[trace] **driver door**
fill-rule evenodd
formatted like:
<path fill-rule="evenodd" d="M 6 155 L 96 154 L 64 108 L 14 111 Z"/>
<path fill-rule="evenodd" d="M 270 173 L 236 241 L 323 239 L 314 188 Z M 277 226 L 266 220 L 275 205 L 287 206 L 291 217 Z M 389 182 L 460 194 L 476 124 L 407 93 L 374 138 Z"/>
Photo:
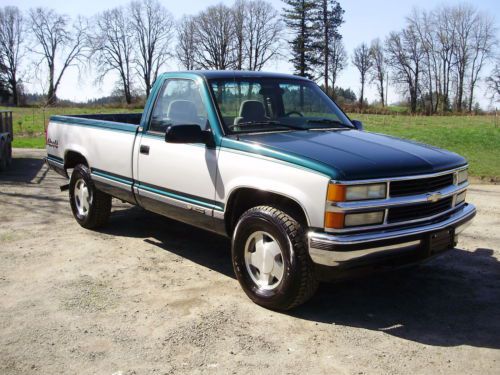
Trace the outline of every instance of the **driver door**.
<path fill-rule="evenodd" d="M 165 131 L 169 125 L 199 125 L 203 130 L 211 128 L 207 118 L 207 103 L 203 102 L 198 83 L 193 80 L 173 78 L 165 80 L 154 105 L 150 122 L 139 140 L 137 163 L 137 180 L 136 189 L 141 205 L 148 210 L 185 222 L 212 230 L 214 210 L 222 210 L 221 205 L 215 202 L 215 192 L 217 160 L 216 148 L 208 147 L 204 144 L 166 143 L 165 138 Z"/>

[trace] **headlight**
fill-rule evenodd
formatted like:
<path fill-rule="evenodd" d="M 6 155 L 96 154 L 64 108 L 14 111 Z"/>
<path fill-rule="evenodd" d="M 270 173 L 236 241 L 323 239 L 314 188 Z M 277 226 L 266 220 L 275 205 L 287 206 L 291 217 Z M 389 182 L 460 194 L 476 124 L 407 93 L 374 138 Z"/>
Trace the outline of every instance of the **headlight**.
<path fill-rule="evenodd" d="M 456 197 L 455 206 L 457 206 L 465 201 L 466 195 L 466 191 L 463 191 L 463 192 L 457 195 Z"/>
<path fill-rule="evenodd" d="M 457 185 L 461 184 L 467 181 L 468 179 L 468 171 L 469 170 L 466 169 L 456 172 L 456 177 Z"/>
<path fill-rule="evenodd" d="M 382 199 L 386 197 L 387 183 L 378 183 L 376 184 L 350 185 L 330 184 L 328 188 L 328 200 L 336 202 L 347 201 L 369 200 L 374 199 Z"/>
<path fill-rule="evenodd" d="M 325 217 L 325 227 L 333 229 L 341 229 L 345 227 L 364 226 L 369 225 L 382 224 L 384 219 L 384 211 L 372 211 L 374 212 L 350 213 L 345 214 L 337 212 L 326 212 Z"/>
<path fill-rule="evenodd" d="M 345 215 L 345 227 L 357 226 L 368 225 L 378 224 L 382 224 L 384 216 L 384 211 L 375 211 L 377 212 L 354 213 Z"/>

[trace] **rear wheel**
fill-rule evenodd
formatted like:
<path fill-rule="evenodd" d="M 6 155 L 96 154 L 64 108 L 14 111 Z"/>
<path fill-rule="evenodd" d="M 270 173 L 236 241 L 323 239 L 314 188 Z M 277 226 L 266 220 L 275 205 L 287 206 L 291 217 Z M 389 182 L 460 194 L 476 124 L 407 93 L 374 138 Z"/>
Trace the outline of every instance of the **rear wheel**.
<path fill-rule="evenodd" d="M 259 206 L 246 211 L 239 220 L 234 233 L 232 247 L 233 266 L 239 282 L 246 294 L 256 303 L 264 307 L 276 310 L 287 310 L 302 304 L 312 296 L 316 290 L 318 283 L 314 274 L 314 267 L 307 251 L 304 229 L 301 224 L 292 217 L 278 208 L 267 206 Z"/>
<path fill-rule="evenodd" d="M 100 227 L 107 223 L 111 210 L 111 196 L 96 189 L 91 177 L 89 168 L 82 164 L 80 164 L 75 167 L 71 176 L 69 189 L 70 197 L 70 203 L 74 217 L 81 226 L 88 229 L 92 229 Z"/>

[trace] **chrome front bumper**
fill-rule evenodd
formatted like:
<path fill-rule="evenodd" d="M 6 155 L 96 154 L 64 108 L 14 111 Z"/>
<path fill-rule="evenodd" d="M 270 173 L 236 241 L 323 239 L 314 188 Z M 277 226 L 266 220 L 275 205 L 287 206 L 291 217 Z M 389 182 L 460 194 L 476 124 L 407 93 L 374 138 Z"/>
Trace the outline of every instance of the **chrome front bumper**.
<path fill-rule="evenodd" d="M 423 246 L 431 234 L 446 229 L 454 229 L 455 236 L 462 232 L 471 222 L 476 213 L 475 207 L 471 204 L 466 204 L 464 207 L 441 221 L 409 228 L 360 233 L 356 234 L 346 234 L 338 235 L 312 231 L 308 233 L 309 253 L 314 263 L 326 266 L 337 266 L 360 261 L 376 259 L 414 252 Z"/>

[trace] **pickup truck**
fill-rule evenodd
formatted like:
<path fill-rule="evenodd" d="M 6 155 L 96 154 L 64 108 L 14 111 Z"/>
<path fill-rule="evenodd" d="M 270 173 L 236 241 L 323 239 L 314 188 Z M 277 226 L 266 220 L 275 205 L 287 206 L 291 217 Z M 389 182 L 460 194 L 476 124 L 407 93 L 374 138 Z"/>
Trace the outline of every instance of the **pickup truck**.
<path fill-rule="evenodd" d="M 69 201 L 75 220 L 86 229 L 98 228 L 106 223 L 110 214 L 113 197 L 185 223 L 231 238 L 234 272 L 245 293 L 256 303 L 270 309 L 285 310 L 301 304 L 313 295 L 319 282 L 352 276 L 362 272 L 416 263 L 455 247 L 459 236 L 475 215 L 475 207 L 465 201 L 468 178 L 466 160 L 457 154 L 423 144 L 365 131 L 361 123 L 350 119 L 313 81 L 292 75 L 258 72 L 191 71 L 164 73 L 157 79 L 142 114 L 52 116 L 47 129 L 47 164 L 68 179 Z"/>

